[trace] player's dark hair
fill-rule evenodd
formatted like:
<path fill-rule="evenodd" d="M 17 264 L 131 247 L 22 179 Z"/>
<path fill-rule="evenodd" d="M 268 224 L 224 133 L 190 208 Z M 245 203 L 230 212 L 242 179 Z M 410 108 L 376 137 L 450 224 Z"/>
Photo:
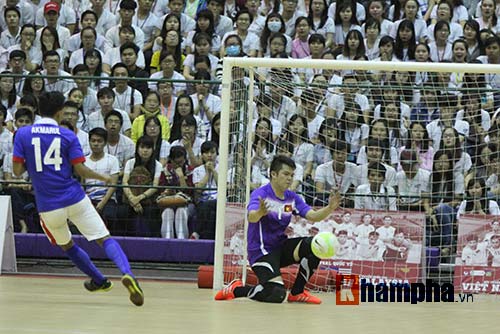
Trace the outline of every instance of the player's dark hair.
<path fill-rule="evenodd" d="M 63 108 L 65 100 L 64 96 L 61 92 L 57 91 L 50 92 L 43 92 L 39 97 L 39 103 L 40 115 L 43 117 L 53 117 Z"/>
<path fill-rule="evenodd" d="M 106 144 L 108 135 L 106 130 L 100 127 L 96 127 L 89 131 L 88 135 L 89 137 L 89 141 L 90 141 L 92 136 L 94 135 L 95 136 L 101 137 L 104 141 Z"/>
<path fill-rule="evenodd" d="M 116 110 L 112 110 L 112 111 L 106 114 L 104 118 L 105 125 L 107 123 L 108 119 L 112 116 L 117 116 L 115 117 L 119 118 L 120 124 L 120 126 L 122 126 L 124 121 L 123 118 L 122 114 L 118 111 Z"/>
<path fill-rule="evenodd" d="M 15 116 L 15 120 L 17 120 L 23 117 L 28 117 L 33 124 L 34 120 L 34 116 L 33 113 L 30 109 L 26 108 L 18 108 L 16 112 L 14 118 Z"/>
<path fill-rule="evenodd" d="M 342 234 L 347 235 L 348 235 L 348 234 L 347 230 L 340 230 L 337 234 L 338 236 Z"/>
<path fill-rule="evenodd" d="M 282 155 L 276 155 L 273 159 L 271 163 L 270 170 L 270 175 L 271 175 L 273 171 L 277 173 L 283 168 L 283 165 L 289 166 L 291 168 L 295 170 L 296 169 L 296 165 L 294 161 L 290 158 Z"/>

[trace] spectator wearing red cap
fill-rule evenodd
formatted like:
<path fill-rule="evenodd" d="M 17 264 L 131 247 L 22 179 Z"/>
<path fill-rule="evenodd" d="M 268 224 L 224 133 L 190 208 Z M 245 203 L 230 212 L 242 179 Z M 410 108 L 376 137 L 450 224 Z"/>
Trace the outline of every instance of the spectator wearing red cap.
<path fill-rule="evenodd" d="M 39 19 L 40 8 L 37 12 L 37 18 L 36 22 L 37 30 L 35 44 L 36 47 L 41 48 L 41 39 L 42 31 L 45 26 L 55 28 L 57 32 L 60 46 L 63 49 L 65 49 L 64 44 L 71 36 L 71 30 L 61 24 L 61 5 L 54 1 L 50 1 L 44 5 L 43 9 L 43 21 Z M 61 63 L 63 63 L 65 59 L 61 59 Z"/>
<path fill-rule="evenodd" d="M 73 33 L 76 27 L 76 12 L 70 7 L 62 2 L 62 0 L 54 0 L 46 3 L 43 7 L 38 9 L 36 13 L 35 25 L 39 28 L 49 25 L 56 27 L 56 24 L 64 27 L 69 29 L 70 35 Z M 54 15 L 54 12 L 57 13 L 57 18 L 56 22 L 51 22 L 49 23 L 50 15 Z M 60 35 L 60 40 L 65 41 L 66 39 L 61 39 L 61 34 L 57 28 Z M 50 20 L 53 21 L 54 17 L 53 16 Z"/>

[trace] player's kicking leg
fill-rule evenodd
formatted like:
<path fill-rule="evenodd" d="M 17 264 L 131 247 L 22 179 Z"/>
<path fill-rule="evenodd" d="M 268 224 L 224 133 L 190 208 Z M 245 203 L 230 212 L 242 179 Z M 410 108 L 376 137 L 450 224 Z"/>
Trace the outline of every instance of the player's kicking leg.
<path fill-rule="evenodd" d="M 77 227 L 82 234 L 89 240 L 95 240 L 104 250 L 108 258 L 114 262 L 123 275 L 121 281 L 130 294 L 130 301 L 137 306 L 142 306 L 144 302 L 144 294 L 133 274 L 127 257 L 116 240 L 109 236 L 109 232 L 101 218 L 87 197 L 84 200 L 70 207 L 69 214 L 71 220 Z"/>
<path fill-rule="evenodd" d="M 142 290 L 132 272 L 128 259 L 120 246 L 117 241 L 108 235 L 101 239 L 95 240 L 104 250 L 108 258 L 113 261 L 118 268 L 123 274 L 121 281 L 124 286 L 128 291 L 130 295 L 130 300 L 134 305 L 138 306 L 142 306 L 144 302 L 144 295 Z"/>
<path fill-rule="evenodd" d="M 53 245 L 59 245 L 66 254 L 75 265 L 79 269 L 84 273 L 90 277 L 89 281 L 85 283 L 85 288 L 90 291 L 109 291 L 113 285 L 97 268 L 91 260 L 87 253 L 77 245 L 73 243 L 67 223 L 67 215 L 66 208 L 64 208 L 46 212 L 40 212 L 40 222 L 43 230 L 50 241 Z"/>

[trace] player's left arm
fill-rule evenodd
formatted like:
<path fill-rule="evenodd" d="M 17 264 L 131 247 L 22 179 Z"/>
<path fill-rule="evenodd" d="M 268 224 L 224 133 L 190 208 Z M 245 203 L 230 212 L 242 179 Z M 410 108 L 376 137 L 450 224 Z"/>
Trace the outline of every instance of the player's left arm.
<path fill-rule="evenodd" d="M 115 187 L 108 187 L 107 191 L 104 197 L 103 197 L 98 205 L 98 206 L 100 209 L 104 208 L 104 207 L 112 197 L 116 189 Z M 110 177 L 110 184 L 118 184 L 118 180 L 119 174 L 117 173 L 115 174 L 111 174 Z"/>
<path fill-rule="evenodd" d="M 13 156 L 12 173 L 17 177 L 21 177 L 22 175 L 26 170 L 25 161 L 24 148 L 22 144 L 23 133 L 25 133 L 21 131 L 18 131 L 16 136 L 14 138 Z"/>
<path fill-rule="evenodd" d="M 320 221 L 326 219 L 332 212 L 333 211 L 337 209 L 340 205 L 341 198 L 339 193 L 338 190 L 334 190 L 330 193 L 329 202 L 327 206 L 317 210 L 312 209 L 308 211 L 305 217 L 307 220 L 315 222 Z"/>
<path fill-rule="evenodd" d="M 75 172 L 81 177 L 85 179 L 96 179 L 104 182 L 107 184 L 111 184 L 111 177 L 109 176 L 100 174 L 94 171 L 83 164 L 83 162 L 80 162 L 73 165 Z"/>

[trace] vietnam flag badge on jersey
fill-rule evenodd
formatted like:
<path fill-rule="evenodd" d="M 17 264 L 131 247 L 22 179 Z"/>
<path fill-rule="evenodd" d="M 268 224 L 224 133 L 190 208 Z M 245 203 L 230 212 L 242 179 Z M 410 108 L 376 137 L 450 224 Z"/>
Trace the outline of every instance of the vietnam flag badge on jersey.
<path fill-rule="evenodd" d="M 288 204 L 284 206 L 284 212 L 287 213 L 291 213 L 293 209 L 292 205 L 290 204 Z"/>

